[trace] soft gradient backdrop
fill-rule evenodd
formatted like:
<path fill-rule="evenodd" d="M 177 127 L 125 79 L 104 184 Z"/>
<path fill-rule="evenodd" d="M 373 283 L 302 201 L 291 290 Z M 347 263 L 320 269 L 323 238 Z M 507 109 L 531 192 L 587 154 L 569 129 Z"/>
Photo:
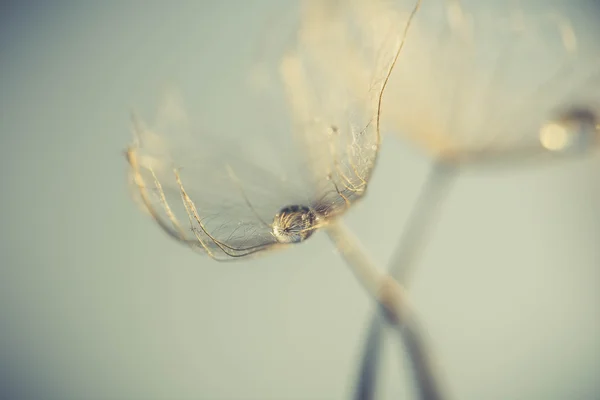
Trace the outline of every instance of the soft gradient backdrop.
<path fill-rule="evenodd" d="M 168 239 L 128 198 L 124 149 L 130 140 L 129 109 L 135 108 L 150 116 L 167 83 L 178 83 L 191 98 L 190 109 L 222 130 L 236 130 L 249 141 L 257 132 L 247 128 L 243 108 L 226 106 L 230 98 L 240 106 L 239 84 L 231 83 L 256 56 L 256 43 L 271 32 L 272 21 L 287 13 L 285 4 L 272 0 L 253 1 L 103 2 L 46 1 L 0 3 L 0 352 L 0 399 L 341 399 L 350 397 L 371 304 L 323 233 L 297 247 L 259 259 L 220 265 Z M 473 171 L 463 175 L 457 183 L 419 269 L 412 292 L 451 392 L 458 399 L 598 399 L 600 395 L 600 164 L 599 157 L 546 167 L 495 173 Z M 348 215 L 347 221 L 382 267 L 391 254 L 430 163 L 415 150 L 390 136 L 385 141 L 369 197 Z M 397 364 L 397 350 L 390 346 L 382 394 L 394 399 L 411 393 L 406 366 Z M 264 121 L 280 119 L 265 109 Z"/>

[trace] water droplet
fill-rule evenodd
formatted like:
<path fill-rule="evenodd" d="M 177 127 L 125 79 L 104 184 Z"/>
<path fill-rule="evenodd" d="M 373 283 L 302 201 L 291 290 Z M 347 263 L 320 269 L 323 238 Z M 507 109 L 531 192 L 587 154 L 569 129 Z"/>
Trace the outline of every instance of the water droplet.
<path fill-rule="evenodd" d="M 539 136 L 540 142 L 544 148 L 550 151 L 560 152 L 569 151 L 586 151 L 596 144 L 600 136 L 600 122 L 594 112 L 586 108 L 574 108 L 564 113 L 557 118 L 547 123 L 541 127 Z"/>

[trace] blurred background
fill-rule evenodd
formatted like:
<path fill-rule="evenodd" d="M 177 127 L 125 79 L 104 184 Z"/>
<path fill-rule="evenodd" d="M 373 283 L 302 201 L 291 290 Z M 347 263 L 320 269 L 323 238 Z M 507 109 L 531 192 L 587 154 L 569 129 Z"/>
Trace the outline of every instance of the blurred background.
<path fill-rule="evenodd" d="M 67 2 L 2 2 L 0 6 L 0 330 L 0 399 L 343 399 L 351 396 L 372 304 L 324 235 L 319 233 L 304 244 L 254 260 L 220 264 L 196 254 L 168 238 L 128 197 L 124 151 L 131 139 L 129 112 L 132 108 L 151 116 L 166 84 L 176 83 L 184 90 L 191 114 L 207 125 L 251 141 L 253 136 L 285 134 L 270 127 L 286 125 L 281 115 L 265 105 L 260 116 L 244 107 L 243 74 L 257 58 L 257 43 L 273 34 L 272 24 L 294 13 L 294 4 L 268 0 L 246 2 Z M 458 179 L 420 264 L 411 292 L 450 392 L 456 399 L 600 399 L 600 160 L 598 156 L 542 167 L 493 172 L 469 170 Z M 364 245 L 383 268 L 393 251 L 431 162 L 410 145 L 386 135 L 369 196 L 345 217 Z M 412 391 L 407 366 L 397 363 L 399 349 L 388 345 L 381 398 L 410 398 Z M 576 11 L 581 4 L 562 2 Z"/>

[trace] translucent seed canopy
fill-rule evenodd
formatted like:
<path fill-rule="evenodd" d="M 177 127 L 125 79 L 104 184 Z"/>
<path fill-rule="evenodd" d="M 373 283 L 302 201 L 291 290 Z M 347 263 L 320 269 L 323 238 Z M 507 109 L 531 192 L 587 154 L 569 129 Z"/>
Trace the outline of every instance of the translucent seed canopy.
<path fill-rule="evenodd" d="M 262 130 L 249 127 L 245 137 L 224 132 L 220 125 L 204 127 L 191 118 L 179 94 L 173 91 L 166 96 L 153 123 L 147 123 L 134 116 L 134 140 L 127 152 L 132 193 L 140 206 L 173 238 L 217 260 L 230 260 L 257 254 L 307 240 L 320 226 L 345 213 L 365 194 L 379 151 L 379 114 L 383 89 L 401 46 L 401 34 L 392 23 L 400 21 L 371 11 L 373 18 L 380 18 L 375 25 L 362 25 L 362 2 L 350 2 L 336 6 L 331 2 L 308 1 L 305 5 L 291 41 L 267 75 L 273 78 L 246 107 L 258 111 L 252 115 L 254 121 L 263 119 Z M 368 65 L 333 65 L 334 55 L 321 54 L 316 44 L 325 40 L 346 51 L 356 51 L 370 60 Z M 287 125 L 276 132 L 266 132 L 272 115 L 287 117 Z M 346 35 L 369 37 L 367 42 L 353 41 Z M 353 84 L 347 85 L 349 75 L 355 77 Z M 371 30 L 369 35 L 359 34 L 366 29 Z"/>
<path fill-rule="evenodd" d="M 600 143 L 600 131 L 597 123 L 600 113 L 600 29 L 597 20 L 600 10 L 588 1 L 562 3 L 554 1 L 501 2 L 481 1 L 436 0 L 424 2 L 408 35 L 403 54 L 392 74 L 384 97 L 383 128 L 416 145 L 431 157 L 459 163 L 511 162 L 548 156 L 583 155 L 596 149 Z M 410 9 L 411 1 L 385 2 L 391 12 L 383 11 L 386 15 L 400 15 Z"/>
<path fill-rule="evenodd" d="M 329 0 L 308 0 L 301 3 L 300 20 L 292 45 L 287 48 L 280 62 L 280 73 L 294 126 L 294 132 L 300 147 L 309 149 L 306 153 L 310 160 L 308 164 L 317 180 L 335 185 L 340 191 L 345 201 L 350 204 L 363 196 L 375 166 L 381 140 L 380 133 L 380 118 L 383 90 L 396 57 L 403 57 L 401 53 L 405 32 L 409 27 L 410 13 L 399 15 L 385 7 L 385 3 L 377 1 L 351 0 L 342 2 Z"/>

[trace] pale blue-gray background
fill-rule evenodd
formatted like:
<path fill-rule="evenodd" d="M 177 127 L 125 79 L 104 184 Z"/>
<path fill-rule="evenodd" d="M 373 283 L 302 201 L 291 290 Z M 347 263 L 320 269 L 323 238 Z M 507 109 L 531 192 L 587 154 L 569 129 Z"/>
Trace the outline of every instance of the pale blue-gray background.
<path fill-rule="evenodd" d="M 0 11 L 0 326 L 0 393 L 15 393 L 13 398 L 66 399 L 340 399 L 349 397 L 371 304 L 322 233 L 296 248 L 255 260 L 233 264 L 217 264 L 173 242 L 133 206 L 126 189 L 124 149 L 130 139 L 128 112 L 133 106 L 150 113 L 166 83 L 177 82 L 195 99 L 192 105 L 215 123 L 225 119 L 224 128 L 241 130 L 249 139 L 254 132 L 245 130 L 243 110 L 224 108 L 225 101 L 238 95 L 226 76 L 242 69 L 241 60 L 252 58 L 252 47 L 272 17 L 285 12 L 285 5 L 266 0 L 258 2 L 47 2 L 3 2 Z M 469 172 L 459 180 L 421 265 L 412 291 L 452 394 L 461 399 L 594 399 L 600 394 L 600 212 L 600 163 L 597 159 L 505 173 Z M 349 222 L 371 254 L 383 265 L 397 241 L 428 164 L 416 151 L 387 137 L 368 199 L 347 216 Z M 405 372 L 398 372 L 394 348 L 385 375 L 385 392 L 391 396 L 410 392 Z"/>

